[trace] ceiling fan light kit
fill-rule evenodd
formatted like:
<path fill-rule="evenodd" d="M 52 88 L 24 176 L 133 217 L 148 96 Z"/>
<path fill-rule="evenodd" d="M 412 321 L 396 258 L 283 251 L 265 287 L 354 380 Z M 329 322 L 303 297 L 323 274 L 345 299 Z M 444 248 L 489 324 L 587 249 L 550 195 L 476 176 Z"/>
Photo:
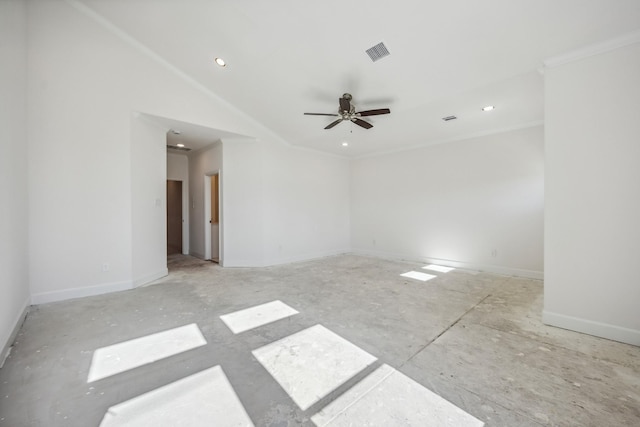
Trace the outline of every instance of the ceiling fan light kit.
<path fill-rule="evenodd" d="M 344 121 L 350 121 L 368 130 L 374 126 L 370 123 L 360 118 L 361 117 L 388 114 L 390 113 L 390 109 L 386 108 L 356 112 L 355 107 L 351 102 L 352 98 L 352 94 L 346 93 L 339 99 L 339 108 L 337 114 L 325 113 L 303 113 L 306 115 L 318 115 L 340 117 L 325 127 L 324 129 L 330 129 Z"/>

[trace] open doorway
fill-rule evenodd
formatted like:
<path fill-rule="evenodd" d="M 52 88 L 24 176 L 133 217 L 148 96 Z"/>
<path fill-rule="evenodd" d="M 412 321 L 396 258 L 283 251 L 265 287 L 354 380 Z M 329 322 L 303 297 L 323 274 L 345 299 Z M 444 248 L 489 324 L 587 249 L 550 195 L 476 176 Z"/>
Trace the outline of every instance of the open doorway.
<path fill-rule="evenodd" d="M 217 263 L 221 263 L 221 208 L 220 204 L 221 200 L 220 193 L 220 171 L 214 173 L 205 175 L 204 179 L 205 201 L 204 205 L 205 211 L 204 215 L 205 221 L 205 259 L 210 260 Z"/>
<path fill-rule="evenodd" d="M 182 181 L 171 180 L 167 180 L 166 196 L 167 222 L 167 255 L 178 254 L 183 253 L 183 208 Z"/>

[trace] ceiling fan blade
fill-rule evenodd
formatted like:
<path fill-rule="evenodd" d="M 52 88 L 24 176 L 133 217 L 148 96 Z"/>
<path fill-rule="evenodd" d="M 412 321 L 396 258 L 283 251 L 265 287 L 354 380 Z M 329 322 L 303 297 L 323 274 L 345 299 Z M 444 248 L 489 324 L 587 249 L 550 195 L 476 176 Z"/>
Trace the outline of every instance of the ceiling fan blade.
<path fill-rule="evenodd" d="M 340 97 L 339 100 L 340 110 L 349 112 L 351 107 L 349 99 L 348 99 L 344 97 Z"/>
<path fill-rule="evenodd" d="M 356 124 L 366 129 L 369 129 L 373 127 L 373 125 L 365 121 L 358 118 L 353 118 L 352 121 Z"/>
<path fill-rule="evenodd" d="M 377 115 L 388 114 L 390 113 L 390 109 L 386 108 L 382 109 L 379 109 L 362 111 L 358 113 L 361 116 L 370 116 Z"/>
<path fill-rule="evenodd" d="M 341 118 L 331 123 L 323 129 L 330 129 L 337 125 L 338 124 L 344 120 Z"/>
<path fill-rule="evenodd" d="M 326 116 L 339 116 L 338 114 L 326 113 L 304 113 L 304 115 L 309 115 Z"/>

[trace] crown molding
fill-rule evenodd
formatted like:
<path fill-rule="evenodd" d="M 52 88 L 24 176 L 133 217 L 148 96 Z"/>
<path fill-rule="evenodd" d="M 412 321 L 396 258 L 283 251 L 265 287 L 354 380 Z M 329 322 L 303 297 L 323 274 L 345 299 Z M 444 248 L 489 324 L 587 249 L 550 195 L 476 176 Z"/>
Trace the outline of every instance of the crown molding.
<path fill-rule="evenodd" d="M 545 68 L 552 68 L 572 62 L 611 51 L 623 47 L 636 43 L 640 43 L 640 30 L 638 30 L 619 37 L 590 45 L 559 55 L 548 58 L 543 61 Z"/>

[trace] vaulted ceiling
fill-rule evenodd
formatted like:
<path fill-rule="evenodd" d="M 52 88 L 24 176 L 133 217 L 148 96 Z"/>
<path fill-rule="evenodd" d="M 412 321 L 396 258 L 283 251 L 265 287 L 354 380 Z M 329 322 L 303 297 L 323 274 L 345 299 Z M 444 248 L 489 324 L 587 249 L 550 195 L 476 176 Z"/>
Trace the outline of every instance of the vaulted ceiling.
<path fill-rule="evenodd" d="M 405 0 L 391 1 L 215 0 L 72 0 L 82 3 L 212 91 L 292 144 L 352 157 L 465 138 L 505 130 L 543 123 L 543 87 L 542 64 L 543 59 L 640 29 L 640 0 Z M 336 113 L 340 96 L 346 92 L 351 93 L 357 110 L 390 107 L 391 114 L 366 118 L 374 127 L 368 130 L 346 121 L 329 130 L 322 129 L 335 118 L 302 115 L 306 112 Z M 374 63 L 364 51 L 382 41 L 391 54 Z M 224 58 L 228 65 L 222 69 L 213 62 L 216 57 Z M 495 105 L 495 111 L 481 112 L 485 105 Z M 441 118 L 455 114 L 458 119 L 446 122 Z"/>

